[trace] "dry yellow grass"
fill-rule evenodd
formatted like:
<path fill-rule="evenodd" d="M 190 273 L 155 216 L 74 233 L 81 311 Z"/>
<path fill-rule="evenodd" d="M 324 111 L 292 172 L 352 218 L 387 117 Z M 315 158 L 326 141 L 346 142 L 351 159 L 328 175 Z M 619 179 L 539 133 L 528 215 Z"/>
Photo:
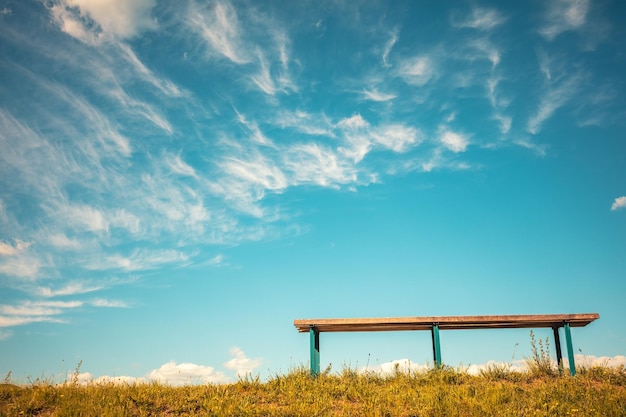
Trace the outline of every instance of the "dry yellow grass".
<path fill-rule="evenodd" d="M 224 385 L 204 385 L 173 387 L 157 384 L 139 384 L 131 385 L 97 384 L 79 385 L 71 382 L 61 385 L 38 382 L 23 386 L 7 383 L 0 385 L 0 415 L 5 416 L 344 416 L 626 416 L 626 371 L 622 369 L 597 368 L 581 369 L 577 376 L 561 375 L 542 375 L 494 370 L 475 377 L 449 368 L 413 374 L 400 373 L 387 377 L 362 374 L 346 368 L 340 375 L 321 375 L 317 378 L 309 377 L 308 370 L 301 368 L 284 375 L 277 375 L 264 382 L 251 378 Z"/>

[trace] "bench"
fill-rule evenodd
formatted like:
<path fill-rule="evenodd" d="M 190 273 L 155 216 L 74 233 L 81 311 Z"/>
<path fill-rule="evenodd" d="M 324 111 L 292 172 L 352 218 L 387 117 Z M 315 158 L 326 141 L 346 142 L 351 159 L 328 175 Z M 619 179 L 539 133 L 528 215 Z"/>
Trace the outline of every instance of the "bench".
<path fill-rule="evenodd" d="M 439 335 L 440 330 L 494 329 L 499 328 L 552 328 L 554 333 L 557 362 L 561 367 L 562 357 L 559 329 L 564 328 L 570 372 L 572 376 L 576 374 L 570 327 L 584 327 L 600 317 L 598 313 L 587 313 L 585 314 L 512 315 L 466 316 L 412 317 L 380 318 L 345 318 L 323 319 L 300 319 L 294 320 L 294 325 L 300 333 L 310 333 L 310 369 L 313 376 L 320 375 L 320 333 L 325 332 L 399 331 L 407 331 L 430 330 L 432 335 L 434 365 L 438 368 L 442 365 Z"/>

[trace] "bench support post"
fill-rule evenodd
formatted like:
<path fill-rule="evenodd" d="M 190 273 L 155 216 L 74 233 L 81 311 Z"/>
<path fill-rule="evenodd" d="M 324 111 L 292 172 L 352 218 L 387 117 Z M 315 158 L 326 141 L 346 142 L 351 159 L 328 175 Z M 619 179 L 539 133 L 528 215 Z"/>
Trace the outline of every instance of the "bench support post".
<path fill-rule="evenodd" d="M 309 329 L 310 337 L 310 371 L 312 376 L 318 376 L 320 373 L 320 359 L 319 336 L 319 332 L 312 324 Z"/>
<path fill-rule="evenodd" d="M 553 329 L 554 337 L 554 341 L 556 353 L 557 363 L 560 374 L 563 370 L 563 364 L 562 353 L 560 337 L 559 332 L 559 326 L 554 326 Z"/>
<path fill-rule="evenodd" d="M 567 348 L 570 373 L 572 376 L 576 376 L 576 370 L 575 365 L 573 348 L 571 334 L 570 325 L 566 322 L 564 325 L 564 329 L 565 333 Z"/>
<path fill-rule="evenodd" d="M 433 348 L 434 364 L 437 369 L 441 368 L 441 362 L 442 364 L 441 357 L 440 343 L 439 334 L 439 328 L 437 324 L 433 324 L 431 331 L 432 335 Z"/>

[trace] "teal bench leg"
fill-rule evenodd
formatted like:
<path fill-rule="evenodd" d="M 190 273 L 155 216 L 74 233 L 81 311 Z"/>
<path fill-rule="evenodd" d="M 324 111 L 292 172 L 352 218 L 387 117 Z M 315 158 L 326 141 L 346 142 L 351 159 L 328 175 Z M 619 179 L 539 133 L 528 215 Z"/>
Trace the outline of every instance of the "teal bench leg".
<path fill-rule="evenodd" d="M 567 347 L 568 356 L 570 372 L 571 375 L 574 376 L 576 375 L 576 370 L 575 365 L 573 348 L 572 341 L 571 332 L 569 323 L 565 323 L 564 327 Z"/>
<path fill-rule="evenodd" d="M 320 360 L 319 337 L 319 331 L 316 330 L 314 326 L 310 326 L 310 371 L 312 376 L 316 376 L 320 374 Z"/>
<path fill-rule="evenodd" d="M 441 360 L 440 340 L 439 337 L 439 329 L 437 324 L 434 324 L 431 330 L 432 334 L 433 350 L 434 362 L 437 369 L 441 368 L 442 361 Z"/>

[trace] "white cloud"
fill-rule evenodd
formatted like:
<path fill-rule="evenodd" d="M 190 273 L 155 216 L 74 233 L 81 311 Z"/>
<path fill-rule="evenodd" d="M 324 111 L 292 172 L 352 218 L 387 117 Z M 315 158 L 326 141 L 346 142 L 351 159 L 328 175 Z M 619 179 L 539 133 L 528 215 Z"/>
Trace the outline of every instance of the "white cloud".
<path fill-rule="evenodd" d="M 246 160 L 234 158 L 229 158 L 220 164 L 225 173 L 246 183 L 260 186 L 264 189 L 269 190 L 280 191 L 287 187 L 288 181 L 285 175 L 277 165 L 272 161 L 259 153 L 257 153 Z"/>
<path fill-rule="evenodd" d="M 70 238 L 64 233 L 56 233 L 47 236 L 46 241 L 52 246 L 58 249 L 69 250 L 80 250 L 83 246 L 81 242 L 78 239 Z"/>
<path fill-rule="evenodd" d="M 507 116 L 497 113 L 493 116 L 495 120 L 499 122 L 499 126 L 501 134 L 506 134 L 510 131 L 512 123 L 512 118 L 509 116 Z"/>
<path fill-rule="evenodd" d="M 545 93 L 540 97 L 540 101 L 537 109 L 534 114 L 529 119 L 527 123 L 527 131 L 532 134 L 540 133 L 543 123 L 547 120 L 552 117 L 556 110 L 562 107 L 578 92 L 580 83 L 583 77 L 579 74 L 575 74 L 565 79 L 545 89 Z"/>
<path fill-rule="evenodd" d="M 238 121 L 246 127 L 251 133 L 250 140 L 255 143 L 262 145 L 269 146 L 274 146 L 273 142 L 263 134 L 258 125 L 255 121 L 248 121 L 246 117 L 235 109 L 237 115 Z"/>
<path fill-rule="evenodd" d="M 62 110 L 71 114 L 83 135 L 87 134 L 89 140 L 82 140 L 73 142 L 79 145 L 77 154 L 89 158 L 90 168 L 105 157 L 117 158 L 131 156 L 132 150 L 129 139 L 120 133 L 114 119 L 83 97 L 65 86 L 42 77 L 35 77 L 34 81 L 38 83 L 51 97 L 51 103 L 67 107 Z M 151 117 L 153 122 L 166 123 L 158 120 L 156 113 L 146 104 L 130 98 L 120 87 L 107 89 L 105 86 L 106 93 L 118 99 L 123 106 L 128 107 L 139 108 L 138 112 L 145 117 Z M 71 138 L 76 138 L 77 130 L 71 125 L 60 131 L 65 135 Z M 55 121 L 61 126 L 68 122 L 67 115 L 56 115 L 60 119 Z M 102 70 L 98 69 L 98 75 L 102 75 Z M 59 153 L 55 148 L 54 154 Z"/>
<path fill-rule="evenodd" d="M 491 370 L 500 370 L 506 372 L 522 372 L 526 369 L 524 361 L 514 361 L 514 363 L 499 362 L 491 360 L 486 363 L 482 364 L 472 364 L 468 366 L 460 367 L 460 370 L 465 372 L 471 375 L 477 376 L 482 374 L 483 372 L 487 372 Z"/>
<path fill-rule="evenodd" d="M 179 155 L 166 154 L 164 160 L 167 167 L 174 173 L 184 176 L 188 176 L 192 177 L 197 178 L 196 172 L 193 167 L 192 167 L 182 160 L 181 156 Z"/>
<path fill-rule="evenodd" d="M 50 322 L 59 323 L 63 323 L 63 321 L 59 319 L 47 316 L 8 316 L 0 315 L 0 327 L 8 327 L 19 326 L 33 323 Z"/>
<path fill-rule="evenodd" d="M 534 143 L 529 138 L 525 137 L 515 138 L 512 142 L 517 145 L 535 152 L 541 156 L 545 156 L 547 151 L 548 146 Z"/>
<path fill-rule="evenodd" d="M 407 83 L 412 85 L 421 86 L 427 84 L 434 75 L 434 70 L 432 60 L 425 56 L 416 56 L 402 61 L 397 72 L 398 75 Z"/>
<path fill-rule="evenodd" d="M 551 80 L 552 76 L 551 69 L 551 59 L 543 49 L 537 49 L 537 57 L 540 70 L 544 75 L 547 80 Z"/>
<path fill-rule="evenodd" d="M 251 77 L 252 80 L 257 87 L 265 93 L 269 95 L 274 95 L 281 90 L 276 87 L 274 82 L 272 78 L 267 64 L 262 54 L 258 51 L 257 51 L 259 62 L 259 73 Z"/>
<path fill-rule="evenodd" d="M 6 340 L 10 339 L 13 335 L 13 332 L 11 331 L 5 330 L 0 330 L 0 341 Z"/>
<path fill-rule="evenodd" d="M 178 363 L 171 361 L 152 371 L 147 376 L 148 379 L 164 384 L 176 386 L 190 385 L 200 383 L 224 383 L 228 382 L 228 378 L 221 372 L 216 370 L 210 366 L 197 365 L 192 363 Z"/>
<path fill-rule="evenodd" d="M 392 376 L 398 373 L 417 373 L 426 372 L 432 369 L 432 363 L 424 364 L 414 363 L 407 359 L 401 359 L 383 363 L 375 366 L 371 365 L 367 367 L 360 368 L 358 372 L 365 373 L 373 373 L 383 377 Z M 491 360 L 485 363 L 458 367 L 457 371 L 466 373 L 477 376 L 484 372 L 496 369 L 506 372 L 526 372 L 528 369 L 525 359 L 508 362 L 503 362 Z M 613 357 L 576 354 L 574 356 L 577 368 L 588 368 L 597 367 L 618 368 L 626 366 L 626 356 L 618 355 Z M 565 369 L 569 366 L 567 358 L 563 359 Z M 556 361 L 553 361 L 553 368 L 557 368 Z"/>
<path fill-rule="evenodd" d="M 344 118 L 340 120 L 336 125 L 340 128 L 350 130 L 356 130 L 364 128 L 369 127 L 369 123 L 359 114 L 356 114 L 348 118 Z"/>
<path fill-rule="evenodd" d="M 73 224 L 76 228 L 96 233 L 105 232 L 109 230 L 109 221 L 107 221 L 105 216 L 102 211 L 93 207 L 86 205 L 70 205 L 63 208 L 62 214 L 66 219 L 69 224 Z"/>
<path fill-rule="evenodd" d="M 399 124 L 390 125 L 382 126 L 373 133 L 373 140 L 387 148 L 399 153 L 404 152 L 410 147 L 420 142 L 422 138 L 420 133 L 417 129 Z"/>
<path fill-rule="evenodd" d="M 470 59 L 474 59 L 478 58 L 482 59 L 486 59 L 490 61 L 492 65 L 492 69 L 495 69 L 501 60 L 501 52 L 491 41 L 486 38 L 482 38 L 480 39 L 476 39 L 470 42 L 469 42 L 468 46 L 478 52 L 481 55 L 477 57 L 471 55 Z"/>
<path fill-rule="evenodd" d="M 186 362 L 180 363 L 169 361 L 158 368 L 141 377 L 123 376 L 105 376 L 95 377 L 89 372 L 79 373 L 77 381 L 80 384 L 101 383 L 124 384 L 128 385 L 155 382 L 166 385 L 177 386 L 200 384 L 223 384 L 231 382 L 232 378 L 211 366 L 202 365 Z M 244 352 L 239 347 L 234 347 L 230 350 L 230 354 L 233 358 L 223 364 L 225 368 L 235 371 L 235 377 L 244 377 L 255 371 L 263 363 L 262 359 L 253 359 L 247 358 Z M 68 373 L 68 381 L 73 381 L 76 376 L 72 373 Z"/>
<path fill-rule="evenodd" d="M 31 244 L 31 242 L 23 242 L 19 240 L 15 240 L 15 244 L 11 245 L 10 243 L 6 243 L 0 240 L 0 256 L 13 256 L 18 254 L 27 250 Z"/>
<path fill-rule="evenodd" d="M 123 43 L 118 43 L 118 47 L 122 50 L 125 55 L 127 62 L 131 63 L 137 73 L 146 81 L 157 88 L 165 94 L 172 97 L 179 97 L 185 95 L 177 85 L 168 80 L 159 78 L 142 63 L 130 46 Z"/>
<path fill-rule="evenodd" d="M 398 40 L 398 35 L 397 31 L 393 31 L 390 36 L 390 39 L 386 42 L 382 56 L 383 65 L 388 68 L 390 65 L 388 62 L 388 58 L 391 51 L 393 47 L 396 43 Z"/>
<path fill-rule="evenodd" d="M 66 311 L 64 310 L 77 308 L 82 306 L 84 302 L 78 301 L 24 301 L 24 302 L 12 305 L 0 305 L 0 327 L 9 327 L 22 325 L 39 322 L 63 322 L 57 317 Z"/>
<path fill-rule="evenodd" d="M 375 374 L 384 377 L 392 376 L 398 373 L 416 373 L 425 372 L 432 368 L 430 365 L 412 362 L 408 359 L 399 359 L 375 365 L 370 365 L 367 367 L 361 367 L 358 371 L 362 373 Z"/>
<path fill-rule="evenodd" d="M 446 129 L 441 129 L 439 136 L 439 142 L 443 145 L 449 150 L 455 153 L 464 152 L 469 144 L 468 136 L 460 133 L 454 132 L 450 130 Z"/>
<path fill-rule="evenodd" d="M 286 50 L 285 41 L 281 41 L 279 48 L 279 57 L 281 64 L 281 70 L 277 73 L 276 77 L 273 77 L 268 63 L 263 53 L 257 48 L 257 54 L 259 65 L 259 69 L 256 75 L 251 76 L 252 81 L 260 90 L 269 95 L 273 96 L 279 93 L 287 93 L 290 91 L 297 91 L 297 89 L 288 73 L 288 58 L 286 54 Z M 284 35 L 279 38 L 284 40 Z"/>
<path fill-rule="evenodd" d="M 617 197 L 614 201 L 611 207 L 611 210 L 614 211 L 620 209 L 626 208 L 626 196 L 620 196 L 622 197 Z"/>
<path fill-rule="evenodd" d="M 577 367 L 589 368 L 594 367 L 602 367 L 615 368 L 626 367 L 626 356 L 622 355 L 618 355 L 611 357 L 605 356 L 601 356 L 578 354 L 574 354 L 574 360 Z M 566 364 L 567 362 L 566 358 L 565 360 Z"/>
<path fill-rule="evenodd" d="M 219 254 L 214 257 L 208 260 L 207 263 L 207 264 L 212 265 L 217 265 L 222 263 L 224 259 L 224 256 L 221 254 Z"/>
<path fill-rule="evenodd" d="M 290 147 L 284 156 L 284 163 L 286 170 L 290 172 L 292 180 L 294 185 L 308 184 L 312 183 L 322 186 L 328 186 L 335 187 L 340 184 L 344 184 L 356 182 L 357 178 L 357 170 L 352 164 L 333 150 L 315 143 L 307 143 L 303 144 L 297 144 Z"/>
<path fill-rule="evenodd" d="M 91 44 L 97 44 L 105 38 L 131 38 L 143 31 L 155 28 L 156 24 L 150 13 L 156 2 L 155 0 L 136 0 L 132 1 L 120 0 L 101 0 L 97 1 L 87 0 L 59 0 L 51 8 L 54 17 L 64 32 L 84 42 Z"/>
<path fill-rule="evenodd" d="M 74 295 L 81 294 L 98 291 L 104 288 L 104 286 L 91 284 L 84 282 L 76 281 L 78 282 L 69 282 L 66 284 L 59 288 L 53 289 L 49 287 L 35 287 L 31 292 L 42 297 L 50 298 L 60 296 Z"/>
<path fill-rule="evenodd" d="M 6 207 L 6 205 L 2 199 L 0 197 L 0 222 L 4 223 L 8 223 L 8 215 Z M 1 119 L 2 115 L 0 112 L 0 117 Z"/>
<path fill-rule="evenodd" d="M 148 378 L 142 377 L 120 376 L 101 376 L 96 378 L 89 372 L 87 372 L 78 374 L 76 382 L 82 385 L 95 384 L 130 385 L 143 384 L 147 384 L 151 382 Z M 67 378 L 68 382 L 72 383 L 75 376 L 73 373 L 68 373 Z"/>
<path fill-rule="evenodd" d="M 378 91 L 375 89 L 371 90 L 363 90 L 362 93 L 365 99 L 377 102 L 382 102 L 389 101 L 394 99 L 398 96 L 397 95 L 389 93 L 382 93 Z"/>
<path fill-rule="evenodd" d="M 128 306 L 129 305 L 125 302 L 118 300 L 111 300 L 102 298 L 98 298 L 91 301 L 90 304 L 95 307 L 119 308 L 127 308 Z"/>
<path fill-rule="evenodd" d="M 252 372 L 261 365 L 263 361 L 260 358 L 254 359 L 247 358 L 245 354 L 239 347 L 234 347 L 230 350 L 230 354 L 235 357 L 225 363 L 224 366 L 229 369 L 235 370 L 238 377 L 244 377 Z"/>
<path fill-rule="evenodd" d="M 136 249 L 128 256 L 117 254 L 107 256 L 103 259 L 92 260 L 84 264 L 84 268 L 91 270 L 101 270 L 120 269 L 128 272 L 152 270 L 169 264 L 182 265 L 187 264 L 190 259 L 190 255 L 177 250 L 170 249 L 156 250 L 142 249 Z"/>
<path fill-rule="evenodd" d="M 501 13 L 493 9 L 476 7 L 472 9 L 471 13 L 464 18 L 458 19 L 459 20 L 453 19 L 452 22 L 453 26 L 463 28 L 470 28 L 485 31 L 489 31 L 502 24 L 507 20 Z"/>
<path fill-rule="evenodd" d="M 234 63 L 239 64 L 243 64 L 249 62 L 248 52 L 243 47 L 240 38 L 240 30 L 236 12 L 229 4 L 225 4 L 217 1 L 212 9 L 207 10 L 199 4 L 195 2 L 191 2 L 187 16 L 187 22 L 190 27 L 202 37 L 212 51 L 227 58 Z"/>
<path fill-rule="evenodd" d="M 555 0 L 547 3 L 549 9 L 546 14 L 545 19 L 545 25 L 539 29 L 539 33 L 547 39 L 552 40 L 563 32 L 581 29 L 585 24 L 590 4 L 589 0 Z"/>
<path fill-rule="evenodd" d="M 298 110 L 294 111 L 284 111 L 280 112 L 274 121 L 275 124 L 284 128 L 292 128 L 302 133 L 315 136 L 326 136 L 333 137 L 332 124 L 325 114 L 313 114 Z"/>
<path fill-rule="evenodd" d="M 35 256 L 25 254 L 23 255 L 16 255 L 5 258 L 0 258 L 0 274 L 4 274 L 10 277 L 24 278 L 33 280 L 37 278 L 43 265 L 43 260 Z"/>

